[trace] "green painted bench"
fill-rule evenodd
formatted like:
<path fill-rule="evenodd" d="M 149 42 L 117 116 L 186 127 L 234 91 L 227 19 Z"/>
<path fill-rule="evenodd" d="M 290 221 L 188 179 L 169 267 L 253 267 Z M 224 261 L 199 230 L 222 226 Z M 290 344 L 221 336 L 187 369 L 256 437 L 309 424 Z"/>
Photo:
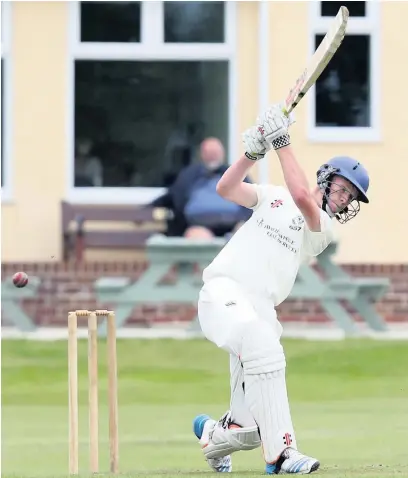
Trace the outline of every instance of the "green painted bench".
<path fill-rule="evenodd" d="M 333 258 L 338 246 L 337 242 L 333 242 L 317 258 L 318 267 L 323 271 L 323 277 L 313 268 L 304 264 L 300 269 L 293 289 L 289 297 L 293 299 L 308 300 L 317 300 L 330 318 L 331 318 L 350 335 L 357 333 L 357 324 L 340 301 L 346 301 L 358 312 L 363 320 L 375 331 L 384 331 L 388 329 L 384 320 L 375 309 L 374 303 L 383 297 L 391 285 L 388 278 L 354 277 L 348 274 L 344 269 L 333 262 Z"/>
<path fill-rule="evenodd" d="M 194 273 L 194 264 L 201 269 L 210 263 L 226 242 L 222 238 L 211 241 L 194 241 L 181 238 L 169 238 L 156 234 L 147 241 L 146 250 L 149 266 L 144 274 L 135 283 L 125 277 L 105 277 L 96 281 L 94 285 L 98 301 L 109 304 L 115 309 L 118 327 L 123 326 L 131 314 L 133 308 L 139 304 L 181 303 L 196 304 L 199 290 L 202 284 L 201 275 Z M 350 335 L 357 333 L 357 326 L 354 319 L 340 301 L 347 301 L 355 308 L 372 329 L 384 332 L 387 328 L 384 320 L 376 311 L 372 303 L 381 298 L 389 287 L 389 279 L 377 278 L 353 278 L 331 260 L 337 249 L 337 243 L 333 243 L 316 259 L 326 277 L 322 277 L 311 265 L 303 265 L 300 269 L 295 285 L 289 298 L 293 299 L 318 301 L 329 317 L 333 320 Z M 174 267 L 177 267 L 177 278 L 172 284 L 159 284 L 163 277 Z M 101 323 L 100 334 L 106 334 L 106 323 Z M 197 318 L 190 325 L 197 328 Z"/>
<path fill-rule="evenodd" d="M 24 299 L 34 298 L 37 296 L 40 283 L 40 278 L 30 275 L 28 284 L 23 288 L 16 288 L 12 282 L 12 278 L 8 278 L 1 282 L 1 306 L 5 319 L 14 326 L 25 332 L 29 332 L 35 330 L 36 326 L 32 318 L 26 314 L 22 307 L 21 301 Z"/>
<path fill-rule="evenodd" d="M 132 282 L 128 277 L 104 277 L 97 280 L 94 285 L 97 298 L 100 303 L 108 303 L 115 309 L 118 328 L 124 326 L 131 314 L 134 307 L 140 304 L 181 303 L 196 305 L 199 291 L 202 283 L 201 274 L 196 272 L 196 265 L 201 270 L 213 259 L 226 242 L 221 239 L 210 241 L 194 241 L 181 238 L 170 238 L 159 235 L 151 237 L 148 241 L 146 250 L 149 266 L 138 281 Z M 293 289 L 289 297 L 291 299 L 318 301 L 329 317 L 350 335 L 357 333 L 357 324 L 341 302 L 347 301 L 371 328 L 377 331 L 383 331 L 387 329 L 385 322 L 372 305 L 385 294 L 389 287 L 389 280 L 385 278 L 362 277 L 356 278 L 349 275 L 331 260 L 337 249 L 337 243 L 332 243 L 317 259 L 319 269 L 323 272 L 324 278 L 311 266 L 305 264 L 301 267 Z M 10 277 L 2 282 L 1 298 L 3 314 L 7 321 L 21 330 L 29 332 L 36 329 L 33 319 L 23 310 L 21 300 L 37 297 L 41 278 L 30 276 L 30 281 L 25 288 L 15 288 Z M 163 277 L 177 265 L 176 279 L 170 283 L 160 283 Z M 101 323 L 99 334 L 106 334 L 106 323 Z M 191 328 L 197 328 L 197 317 L 191 324 Z"/>

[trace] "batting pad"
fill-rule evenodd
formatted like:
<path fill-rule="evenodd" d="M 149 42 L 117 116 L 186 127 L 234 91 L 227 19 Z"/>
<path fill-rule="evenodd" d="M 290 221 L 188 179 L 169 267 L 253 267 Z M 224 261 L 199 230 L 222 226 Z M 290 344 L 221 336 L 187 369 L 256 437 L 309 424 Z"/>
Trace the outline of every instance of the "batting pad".
<path fill-rule="evenodd" d="M 223 427 L 220 422 L 217 422 L 212 432 L 210 440 L 208 444 L 203 449 L 204 454 L 207 459 L 216 458 L 220 458 L 229 455 L 234 452 L 242 450 L 251 450 L 257 448 L 261 445 L 257 426 L 242 428 L 234 425 L 227 427 Z"/>
<path fill-rule="evenodd" d="M 238 347 L 240 360 L 243 366 L 244 371 L 245 383 L 247 375 L 257 375 L 272 372 L 286 368 L 286 362 L 283 349 L 275 330 L 272 325 L 264 320 L 256 320 L 242 325 L 239 331 L 240 347 Z"/>
<path fill-rule="evenodd" d="M 284 449 L 289 446 L 297 448 L 291 417 L 287 393 L 285 375 L 285 369 L 282 370 L 254 375 L 250 374 L 245 374 L 245 395 L 248 407 L 259 427 L 265 461 L 268 463 L 274 463 L 279 457 Z"/>

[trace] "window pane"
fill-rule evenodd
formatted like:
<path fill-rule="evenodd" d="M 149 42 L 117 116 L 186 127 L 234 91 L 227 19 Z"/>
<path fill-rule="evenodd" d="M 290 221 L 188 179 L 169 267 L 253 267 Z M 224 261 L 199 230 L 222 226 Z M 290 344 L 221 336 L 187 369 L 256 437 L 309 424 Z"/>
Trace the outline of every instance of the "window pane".
<path fill-rule="evenodd" d="M 354 126 L 365 127 L 370 126 L 370 65 L 369 61 L 370 39 L 369 35 L 346 35 L 341 47 L 336 53 L 316 83 L 316 126 L 336 126 L 347 127 Z M 323 38 L 323 35 L 317 35 L 315 43 L 316 48 Z"/>
<path fill-rule="evenodd" d="M 360 17 L 364 17 L 366 14 L 366 2 L 360 1 L 345 1 L 347 2 L 339 1 L 320 1 L 321 9 L 321 16 L 335 16 L 342 5 L 348 8 L 350 16 Z"/>
<path fill-rule="evenodd" d="M 220 43 L 224 42 L 224 2 L 210 1 L 166 1 L 164 4 L 164 18 L 165 42 L 172 43 Z"/>
<path fill-rule="evenodd" d="M 166 186 L 183 166 L 194 160 L 197 146 L 206 136 L 217 136 L 227 148 L 228 130 L 228 61 L 105 61 L 77 60 L 75 64 L 75 131 L 76 145 L 75 168 L 75 186 L 100 185 L 114 187 L 125 187 L 138 186 L 149 187 Z"/>
<path fill-rule="evenodd" d="M 4 24 L 5 26 L 4 13 L 3 2 L 2 0 L 0 5 L 1 11 L 1 42 L 3 48 L 4 40 Z"/>
<path fill-rule="evenodd" d="M 81 42 L 140 42 L 140 33 L 141 29 L 140 25 L 141 7 L 140 2 L 136 1 L 124 2 L 93 2 L 95 1 L 80 2 L 81 34 Z"/>
<path fill-rule="evenodd" d="M 4 133 L 4 109 L 5 111 L 4 104 L 4 98 L 5 100 L 4 91 L 4 77 L 5 79 L 4 71 L 4 67 L 5 63 L 2 57 L 1 62 L 1 187 L 5 186 L 4 185 L 4 177 L 5 173 L 3 168 L 5 163 L 4 158 L 5 148 L 5 144 L 4 144 L 6 139 Z"/>

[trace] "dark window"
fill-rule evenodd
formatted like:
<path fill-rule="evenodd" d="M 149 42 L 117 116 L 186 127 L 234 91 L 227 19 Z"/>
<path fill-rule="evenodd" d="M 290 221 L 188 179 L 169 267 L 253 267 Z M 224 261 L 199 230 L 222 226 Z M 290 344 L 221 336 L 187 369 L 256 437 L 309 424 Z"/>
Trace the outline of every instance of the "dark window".
<path fill-rule="evenodd" d="M 228 61 L 110 61 L 76 60 L 75 65 L 75 186 L 92 186 L 129 187 L 133 186 L 154 187 L 167 185 L 182 166 L 194 160 L 195 150 L 201 140 L 208 136 L 217 136 L 227 149 L 228 131 Z"/>
<path fill-rule="evenodd" d="M 316 113 L 315 122 L 316 126 L 365 127 L 371 126 L 370 121 L 370 37 L 366 35 L 347 35 L 341 47 L 335 54 L 333 58 L 316 83 L 315 108 Z M 315 35 L 315 49 L 319 44 L 325 35 Z"/>
<path fill-rule="evenodd" d="M 225 13 L 224 9 L 225 2 L 207 1 L 164 1 L 164 34 L 165 42 L 172 43 L 221 43 L 225 41 L 224 27 Z"/>
<path fill-rule="evenodd" d="M 141 2 L 136 1 L 124 2 L 101 2 L 88 1 L 84 2 L 80 2 L 80 10 L 81 42 L 141 42 Z"/>
<path fill-rule="evenodd" d="M 5 137 L 5 120 L 6 122 L 5 113 L 5 94 L 4 87 L 5 73 L 4 69 L 5 65 L 5 61 L 2 57 L 1 62 L 1 187 L 5 186 L 5 173 L 4 169 L 5 165 L 5 158 L 4 158 L 6 150 L 5 148 L 5 144 L 8 138 Z"/>
<path fill-rule="evenodd" d="M 335 16 L 342 5 L 348 8 L 350 16 L 359 17 L 364 17 L 366 14 L 366 2 L 360 1 L 348 1 L 344 2 L 340 1 L 320 1 L 321 11 L 321 16 Z"/>

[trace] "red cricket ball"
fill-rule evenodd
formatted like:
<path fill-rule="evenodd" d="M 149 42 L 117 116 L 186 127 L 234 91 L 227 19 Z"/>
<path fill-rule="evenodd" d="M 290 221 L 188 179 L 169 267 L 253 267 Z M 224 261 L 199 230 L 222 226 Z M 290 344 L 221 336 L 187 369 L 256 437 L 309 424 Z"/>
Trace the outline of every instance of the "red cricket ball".
<path fill-rule="evenodd" d="M 14 274 L 13 278 L 13 282 L 16 287 L 21 288 L 26 286 L 28 282 L 28 275 L 24 272 L 18 272 Z"/>

